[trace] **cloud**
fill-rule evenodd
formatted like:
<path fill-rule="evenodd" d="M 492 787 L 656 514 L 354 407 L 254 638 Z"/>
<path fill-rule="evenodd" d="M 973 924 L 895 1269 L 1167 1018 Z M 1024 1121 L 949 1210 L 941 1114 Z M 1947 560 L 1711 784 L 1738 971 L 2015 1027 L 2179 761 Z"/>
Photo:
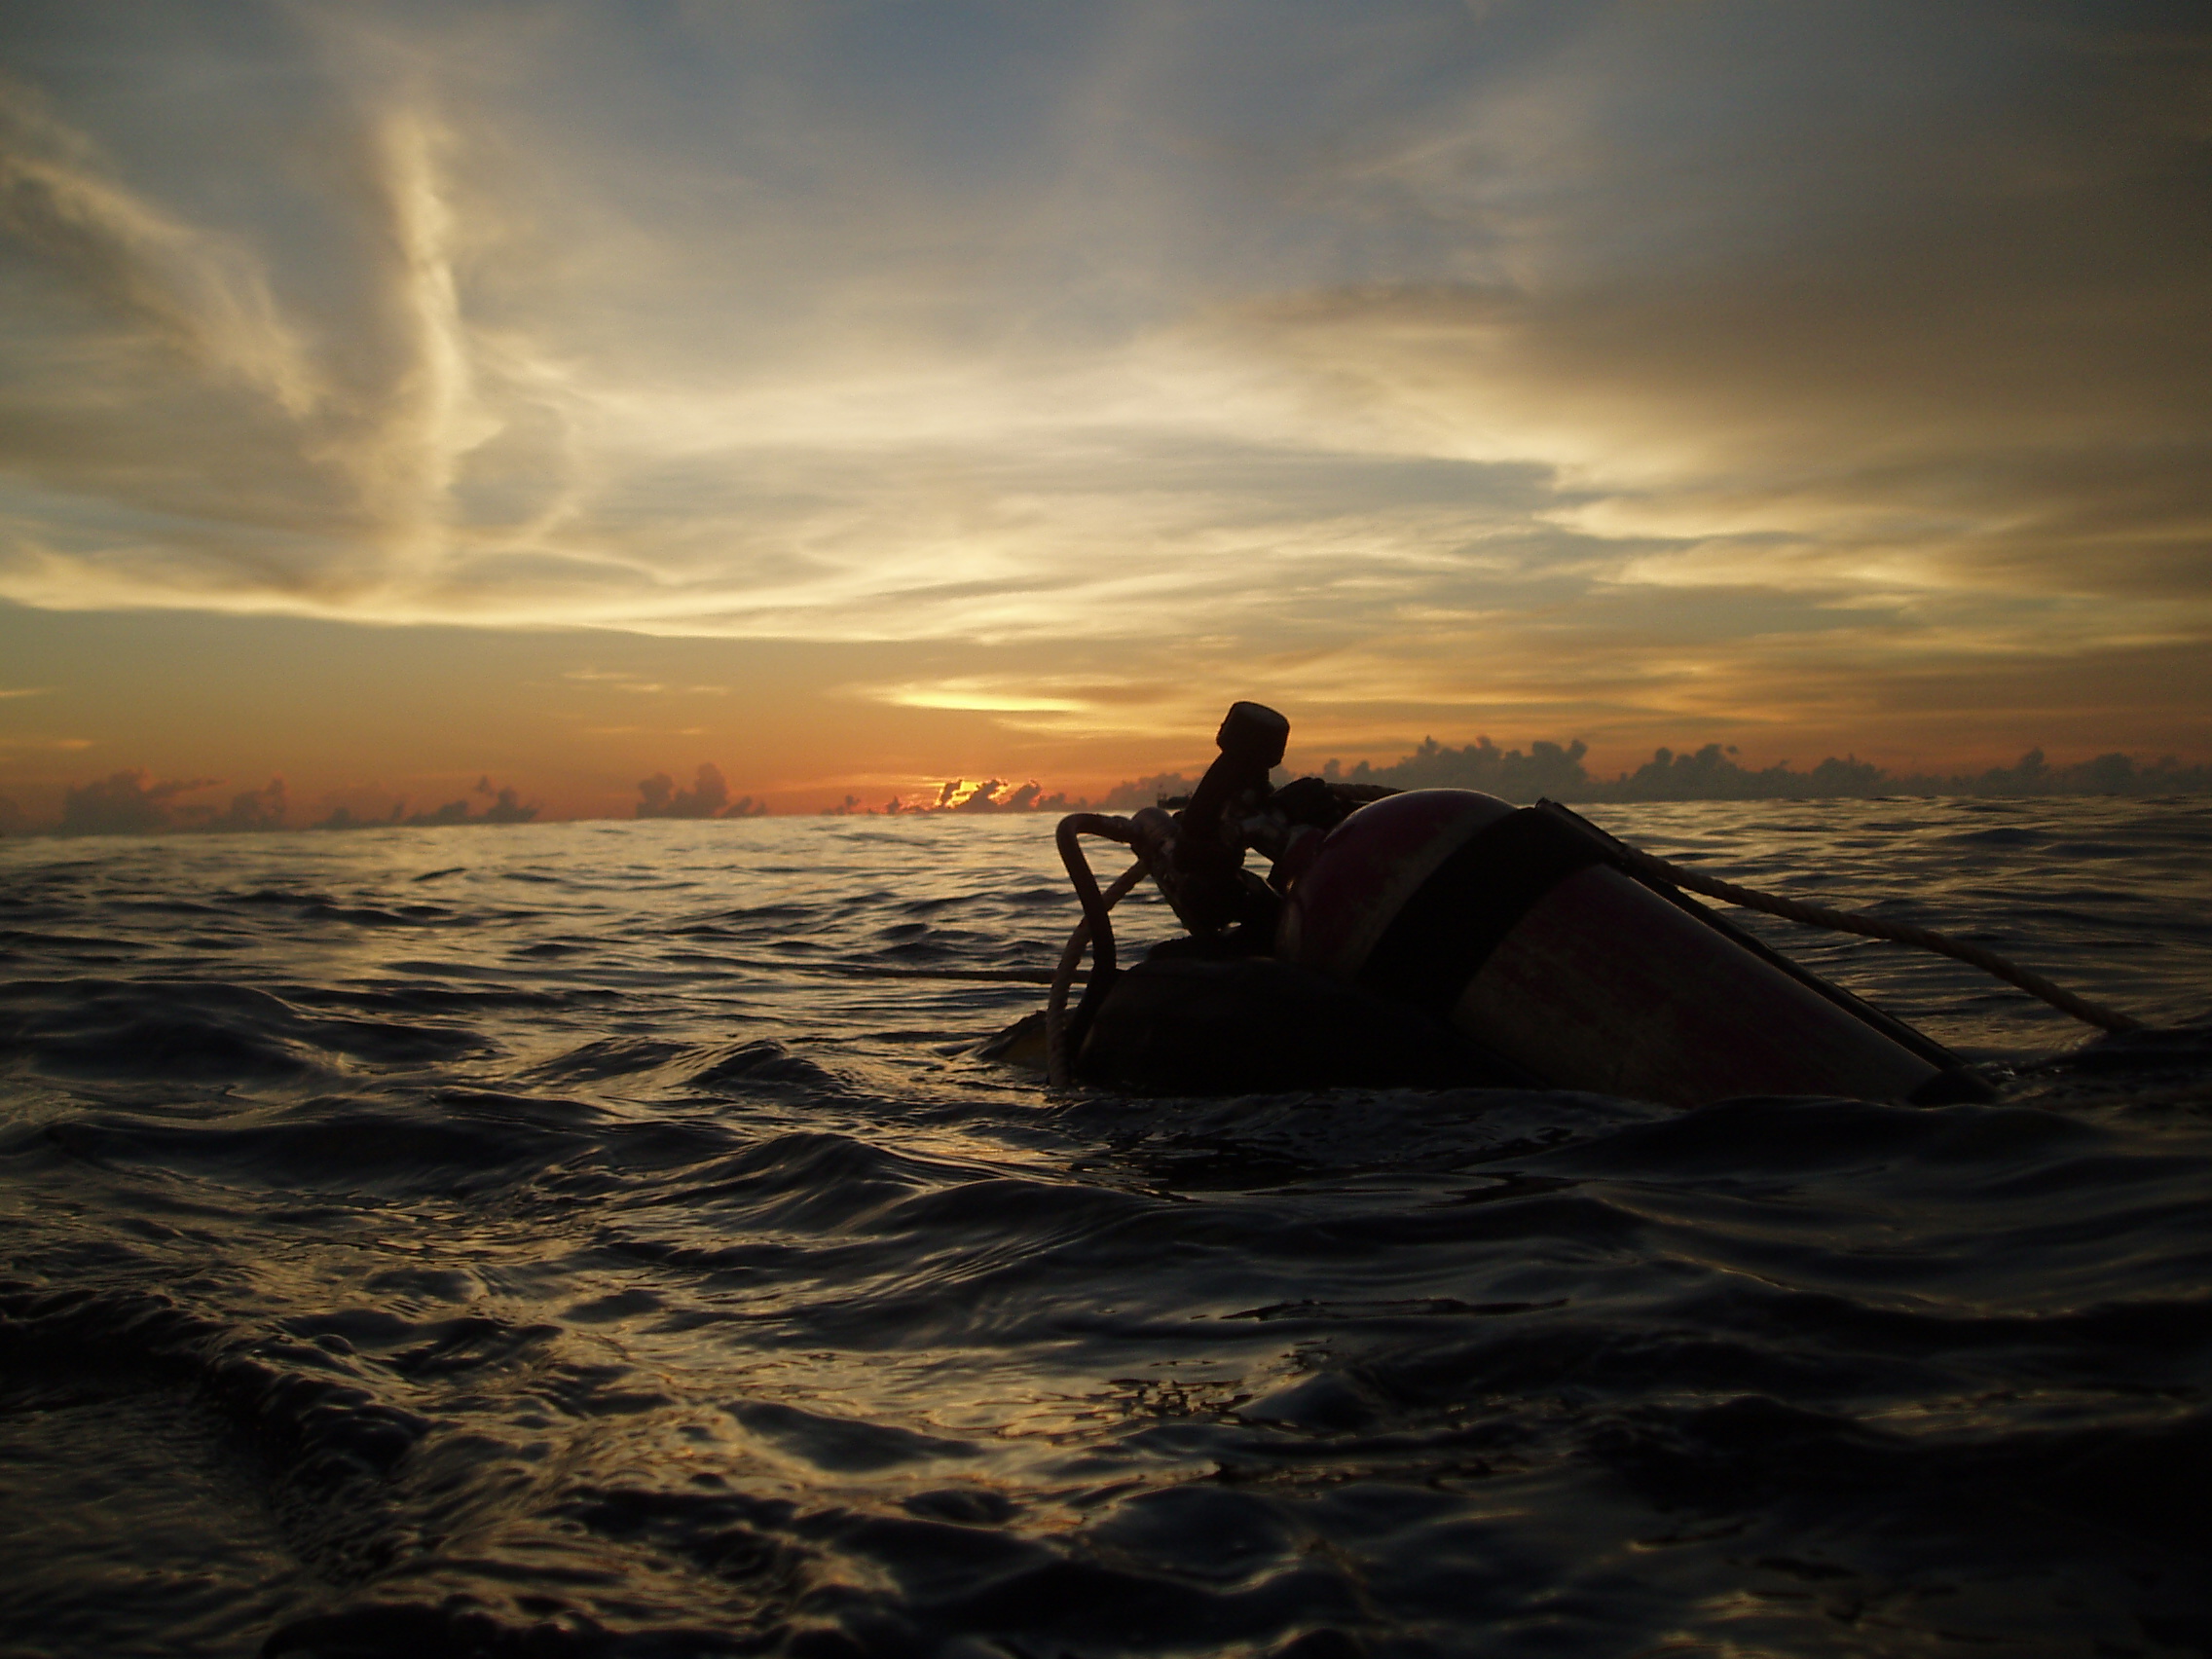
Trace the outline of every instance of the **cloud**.
<path fill-rule="evenodd" d="M 539 816 L 539 806 L 522 802 L 517 790 L 510 786 L 494 786 L 487 775 L 480 779 L 473 793 L 493 798 L 481 814 L 474 814 L 465 796 L 430 809 L 402 817 L 404 803 L 396 803 L 392 810 L 391 821 L 414 827 L 444 827 L 461 825 L 513 825 L 533 822 Z M 336 814 L 319 828 L 350 828 L 351 819 Z"/>
<path fill-rule="evenodd" d="M 1854 756 L 1828 756 L 1802 773 L 1784 761 L 1757 768 L 1743 765 L 1734 747 L 1711 744 L 1691 753 L 1659 746 L 1650 760 L 1612 779 L 1592 778 L 1584 767 L 1585 744 L 1536 741 L 1526 756 L 1518 749 L 1500 752 L 1487 737 L 1456 750 L 1428 739 L 1413 754 L 1380 767 L 1363 760 L 1347 771 L 1331 759 L 1321 774 L 1331 780 L 1401 790 L 1431 788 L 1472 789 L 1523 803 L 1544 797 L 1582 802 L 1920 796 L 2026 796 L 2185 793 L 2212 788 L 2212 764 L 2185 765 L 2169 756 L 2149 759 L 2112 751 L 2073 764 L 2052 765 L 2040 746 L 2011 765 L 1955 774 L 1897 773 Z"/>
<path fill-rule="evenodd" d="M 1613 577 L 1706 586 L 1775 583 L 1798 591 L 2051 595 L 2184 602 L 2201 638 L 2212 545 L 2212 443 L 2199 387 L 2212 355 L 2212 310 L 2202 305 L 2205 107 L 2212 29 L 2153 7 L 2105 23 L 1983 14 L 1970 43 L 1933 12 L 1797 9 L 1763 18 L 1719 7 L 1614 16 L 1617 26 L 1564 40 L 1504 106 L 1478 99 L 1361 175 L 1506 250 L 1469 277 L 1315 289 L 1245 304 L 1225 326 L 1416 441 L 1457 454 L 1545 459 L 1577 497 L 1539 516 L 1613 542 L 1649 541 Z M 1563 144 L 1584 165 L 1569 175 L 1553 165 Z M 1500 206 L 1541 194 L 1541 216 Z"/>
<path fill-rule="evenodd" d="M 290 799 L 285 780 L 275 777 L 263 788 L 236 793 L 223 809 L 183 798 L 217 786 L 218 779 L 155 779 L 143 768 L 125 770 L 64 790 L 59 823 L 52 826 L 60 834 L 133 834 L 170 831 L 253 832 L 279 830 L 290 826 Z M 405 801 L 371 788 L 339 792 L 323 798 L 325 813 L 313 827 L 323 830 L 394 825 L 423 826 L 520 824 L 535 821 L 541 808 L 522 801 L 516 788 L 493 785 L 486 777 L 475 792 L 491 798 L 482 812 L 475 812 L 465 797 L 409 815 Z"/>
<path fill-rule="evenodd" d="M 496 234 L 496 218 L 463 204 L 448 166 L 456 141 L 424 90 L 364 55 L 332 87 L 322 110 L 276 108 L 267 136 L 302 171 L 323 171 L 312 202 L 287 201 L 282 170 L 248 173 L 231 199 L 293 223 L 218 232 L 131 186 L 98 145 L 20 85 L 0 86 L 0 233 L 14 245 L 18 318 L 43 310 L 47 338 L 4 343 L 28 387 L 2 437 L 29 485 L 15 492 L 20 524 L 11 558 L 0 562 L 0 590 L 33 604 L 143 604 L 398 617 L 435 612 L 419 599 L 465 550 L 497 558 L 510 551 L 498 537 L 471 549 L 468 518 L 489 491 L 512 516 L 513 470 L 557 410 L 556 370 L 462 313 L 463 214 L 483 237 Z M 507 476 L 464 477 L 466 459 L 479 452 Z M 533 481 L 525 526 L 549 509 Z"/>
<path fill-rule="evenodd" d="M 280 829 L 284 826 L 288 811 L 287 792 L 283 778 L 276 778 L 261 790 L 242 792 L 235 795 L 227 811 L 208 820 L 204 827 L 210 830 L 249 831 Z"/>
<path fill-rule="evenodd" d="M 69 788 L 65 793 L 59 830 L 62 834 L 113 834 L 149 832 L 172 827 L 177 797 L 211 787 L 215 780 L 152 780 L 144 769 L 120 770 L 107 778 Z"/>
<path fill-rule="evenodd" d="M 248 251 L 228 239 L 181 222 L 116 180 L 85 137 L 55 118 L 36 92 L 17 81 L 0 79 L 0 228 L 90 299 L 136 324 L 142 336 L 216 378 L 251 388 L 295 417 L 311 411 L 323 393 L 297 337 L 279 315 L 263 270 Z"/>
<path fill-rule="evenodd" d="M 1189 795 L 1196 787 L 1197 779 L 1178 772 L 1158 774 L 1119 783 L 1105 794 L 1097 804 L 1099 810 L 1114 812 L 1131 812 L 1154 805 L 1162 800 Z"/>
<path fill-rule="evenodd" d="M 726 782 L 719 768 L 710 762 L 700 762 L 691 789 L 679 789 L 667 773 L 658 773 L 639 783 L 640 799 L 633 814 L 639 819 L 698 819 L 765 816 L 769 810 L 765 801 L 747 793 L 731 801 Z"/>
<path fill-rule="evenodd" d="M 883 668 L 860 694 L 1048 738 L 1155 735 L 1209 719 L 1225 682 L 1324 710 L 1324 741 L 1411 741 L 1431 722 L 1508 710 L 1621 738 L 1698 719 L 1820 719 L 1855 675 L 1931 688 L 1956 665 L 2062 678 L 2080 702 L 2134 662 L 2212 642 L 2212 308 L 2203 304 L 2211 31 L 2193 11 L 2134 0 L 2093 9 L 1567 5 L 1159 6 L 1051 12 L 549 6 L 375 12 L 312 1 L 227 35 L 185 7 L 102 45 L 103 97 L 70 79 L 75 23 L 21 54 L 0 138 L 0 596 L 42 607 L 169 607 L 817 642 L 943 644 L 940 673 Z M 169 71 L 252 51 L 271 93 L 219 132 Z M 647 696 L 707 686 L 582 669 L 576 683 Z"/>
<path fill-rule="evenodd" d="M 620 671 L 606 671 L 588 667 L 563 671 L 560 678 L 589 687 L 597 687 L 636 695 L 656 695 L 727 696 L 729 688 L 725 685 L 706 683 L 675 685 Z"/>
<path fill-rule="evenodd" d="M 979 782 L 961 778 L 944 780 L 934 797 L 912 802 L 895 794 L 880 810 L 891 815 L 916 815 L 946 814 L 973 815 L 1071 811 L 1084 809 L 1089 804 L 1080 798 L 1072 799 L 1063 792 L 1049 793 L 1035 780 L 1016 785 L 998 777 Z M 841 804 L 829 810 L 830 816 L 872 814 L 879 809 L 862 806 L 859 796 L 848 794 Z"/>
<path fill-rule="evenodd" d="M 290 276 L 287 315 L 326 382 L 313 419 L 222 435 L 263 482 L 226 476 L 220 504 L 191 485 L 196 434 L 240 420 L 204 387 L 175 387 L 176 415 L 43 468 L 81 504 L 32 500 L 3 590 L 29 602 L 288 608 L 395 620 L 594 621 L 665 631 L 851 640 L 1153 635 L 1165 615 L 1245 611 L 1256 596 L 1245 561 L 1299 565 L 1297 611 L 1359 568 L 1446 560 L 1468 527 L 1526 508 L 1530 480 L 1426 456 L 1405 457 L 1303 406 L 1301 388 L 1185 322 L 1207 285 L 1173 268 L 1186 232 L 1218 223 L 1222 177 L 1193 170 L 1190 201 L 1163 201 L 1153 118 L 1188 127 L 1185 49 L 1220 57 L 1229 38 L 1186 20 L 1047 31 L 1051 95 L 1020 94 L 1033 147 L 979 155 L 952 110 L 846 73 L 882 43 L 835 38 L 841 24 L 761 31 L 727 18 L 685 38 L 607 38 L 590 22 L 516 34 L 510 74 L 487 78 L 471 24 L 369 27 L 337 8 L 307 8 L 322 51 L 296 72 L 327 82 L 322 115 L 293 114 L 327 178 L 288 224 L 262 221 L 266 258 Z M 575 95 L 616 75 L 666 75 L 652 52 L 691 51 L 759 98 L 673 103 L 655 147 Z M 786 72 L 827 77 L 853 119 L 798 148 L 758 111 L 787 105 Z M 231 548 L 240 521 L 275 538 L 257 569 Z M 1006 153 L 1031 158 L 997 178 L 974 170 Z M 1227 255 L 1202 235 L 1188 245 L 1199 266 Z M 127 319 L 109 318 L 87 342 L 128 338 Z M 1068 263 L 1080 247 L 1092 275 L 1070 288 Z M 986 61 L 1010 49 L 986 31 L 975 43 Z M 205 522 L 168 523 L 188 503 Z"/>

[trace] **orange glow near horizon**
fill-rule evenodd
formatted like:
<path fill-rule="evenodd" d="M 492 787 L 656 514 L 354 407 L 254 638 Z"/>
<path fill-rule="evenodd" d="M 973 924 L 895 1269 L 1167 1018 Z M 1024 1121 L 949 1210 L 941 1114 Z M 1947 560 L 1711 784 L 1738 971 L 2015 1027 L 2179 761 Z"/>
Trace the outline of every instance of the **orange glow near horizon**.
<path fill-rule="evenodd" d="M 970 708 L 958 689 L 939 702 L 879 699 L 854 687 L 845 656 L 880 660 L 880 648 L 820 649 L 576 632 L 396 628 L 172 613 L 41 613 L 0 607 L 0 643 L 31 682 L 0 702 L 0 793 L 18 828 L 54 822 L 66 789 L 140 769 L 149 783 L 204 781 L 184 798 L 220 809 L 237 793 L 283 778 L 293 824 L 318 822 L 342 805 L 358 819 L 429 810 L 460 798 L 478 812 L 505 787 L 551 819 L 633 816 L 645 779 L 664 773 L 677 791 L 692 788 L 702 762 L 718 770 L 731 803 L 747 796 L 778 813 L 929 804 L 989 783 L 1095 801 L 1128 781 L 1203 768 L 1222 708 L 1239 695 L 1272 702 L 1292 718 L 1291 768 L 1394 762 L 1429 736 L 1454 748 L 1487 735 L 1504 749 L 1582 739 L 1593 778 L 1609 778 L 1645 762 L 1657 745 L 1736 744 L 1743 765 L 1811 764 L 1849 753 L 1897 772 L 1977 772 L 2042 745 L 2061 763 L 2102 753 L 2111 711 L 2040 701 L 2028 676 L 1998 685 L 2022 701 L 1986 711 L 1984 730 L 2008 734 L 1976 746 L 1954 741 L 1944 712 L 1913 709 L 1908 686 L 1889 685 L 1869 719 L 1902 740 L 1874 747 L 1852 738 L 1858 709 L 1845 701 L 1828 726 L 1666 709 L 1612 716 L 1605 731 L 1536 696 L 1490 710 L 1310 702 L 1300 694 L 1296 666 L 1261 665 L 1242 679 L 1231 663 L 1196 685 L 1164 678 L 1148 704 L 1117 700 L 1093 728 L 1079 710 Z M 2192 755 L 2187 740 L 2198 712 L 2181 683 L 2138 757 Z M 2151 663 L 2132 703 L 2139 732 L 2161 696 Z"/>

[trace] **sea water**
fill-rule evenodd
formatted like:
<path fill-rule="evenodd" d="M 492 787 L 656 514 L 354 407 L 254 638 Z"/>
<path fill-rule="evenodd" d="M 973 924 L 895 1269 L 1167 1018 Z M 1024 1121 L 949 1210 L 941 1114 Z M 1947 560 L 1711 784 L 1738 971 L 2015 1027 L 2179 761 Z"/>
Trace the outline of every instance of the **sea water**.
<path fill-rule="evenodd" d="M 2160 800 L 1781 802 L 1604 808 L 1607 830 L 1727 878 L 1962 934 L 2150 1022 L 2151 1035 L 2107 1040 L 1954 962 L 1753 919 L 1760 935 L 1980 1061 L 2003 1098 L 1936 1109 L 1821 1099 L 1735 1100 L 1685 1113 L 1592 1094 L 1339 1090 L 1213 1101 L 1056 1092 L 974 1051 L 1043 994 L 1004 973 L 1050 968 L 1077 915 L 1042 817 L 605 824 L 9 843 L 0 847 L 0 1655 L 896 1655 L 2201 1654 L 2212 1649 L 2212 800 Z M 1172 928 L 1142 896 L 1118 914 L 1127 949 Z"/>

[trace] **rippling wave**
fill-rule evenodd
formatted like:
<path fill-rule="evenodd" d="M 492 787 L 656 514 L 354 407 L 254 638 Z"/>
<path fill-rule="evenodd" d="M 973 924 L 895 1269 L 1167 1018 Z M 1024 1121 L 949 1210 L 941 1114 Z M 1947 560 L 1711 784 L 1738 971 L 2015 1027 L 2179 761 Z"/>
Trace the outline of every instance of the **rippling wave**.
<path fill-rule="evenodd" d="M 1975 1057 L 2003 1088 L 1998 1104 L 1927 1109 L 1814 1099 L 1736 1100 L 1687 1113 L 1588 1094 L 1341 1090 L 1221 1101 L 1054 1094 L 974 1051 L 1041 994 L 965 972 L 1050 968 L 1076 916 L 1041 820 L 673 822 L 0 845 L 0 1175 L 9 1242 L 0 1294 L 0 1654 L 944 1655 L 1946 1654 L 2156 1655 L 2211 1653 L 2212 802 L 2183 801 L 1698 803 L 1604 811 L 1616 834 L 1735 879 L 1960 933 L 2152 1021 L 2152 1032 L 2088 1043 L 2059 1015 L 1953 963 L 1752 918 L 1761 936 Z M 1138 897 L 1125 931 L 1163 938 L 1171 918 Z"/>

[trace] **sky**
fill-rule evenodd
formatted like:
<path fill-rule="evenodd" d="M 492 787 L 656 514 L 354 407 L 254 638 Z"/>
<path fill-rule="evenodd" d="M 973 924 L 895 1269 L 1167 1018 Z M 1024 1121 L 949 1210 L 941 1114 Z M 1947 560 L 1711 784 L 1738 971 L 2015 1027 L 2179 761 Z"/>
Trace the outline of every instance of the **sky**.
<path fill-rule="evenodd" d="M 487 782 L 563 816 L 631 811 L 642 777 L 708 763 L 778 810 L 939 793 L 943 779 L 1033 779 L 1072 794 L 1203 761 L 1227 703 L 1256 697 L 1290 716 L 1293 766 L 1398 756 L 1424 739 L 1585 740 L 1598 773 L 1715 741 L 1761 764 L 1845 753 L 1916 771 L 2107 750 L 2212 758 L 2212 23 L 2200 4 L 1487 0 L 728 3 L 12 0 L 0 17 L 0 793 L 34 820 L 73 785 L 127 769 L 226 794 L 284 777 L 293 803 L 443 800 Z"/>

